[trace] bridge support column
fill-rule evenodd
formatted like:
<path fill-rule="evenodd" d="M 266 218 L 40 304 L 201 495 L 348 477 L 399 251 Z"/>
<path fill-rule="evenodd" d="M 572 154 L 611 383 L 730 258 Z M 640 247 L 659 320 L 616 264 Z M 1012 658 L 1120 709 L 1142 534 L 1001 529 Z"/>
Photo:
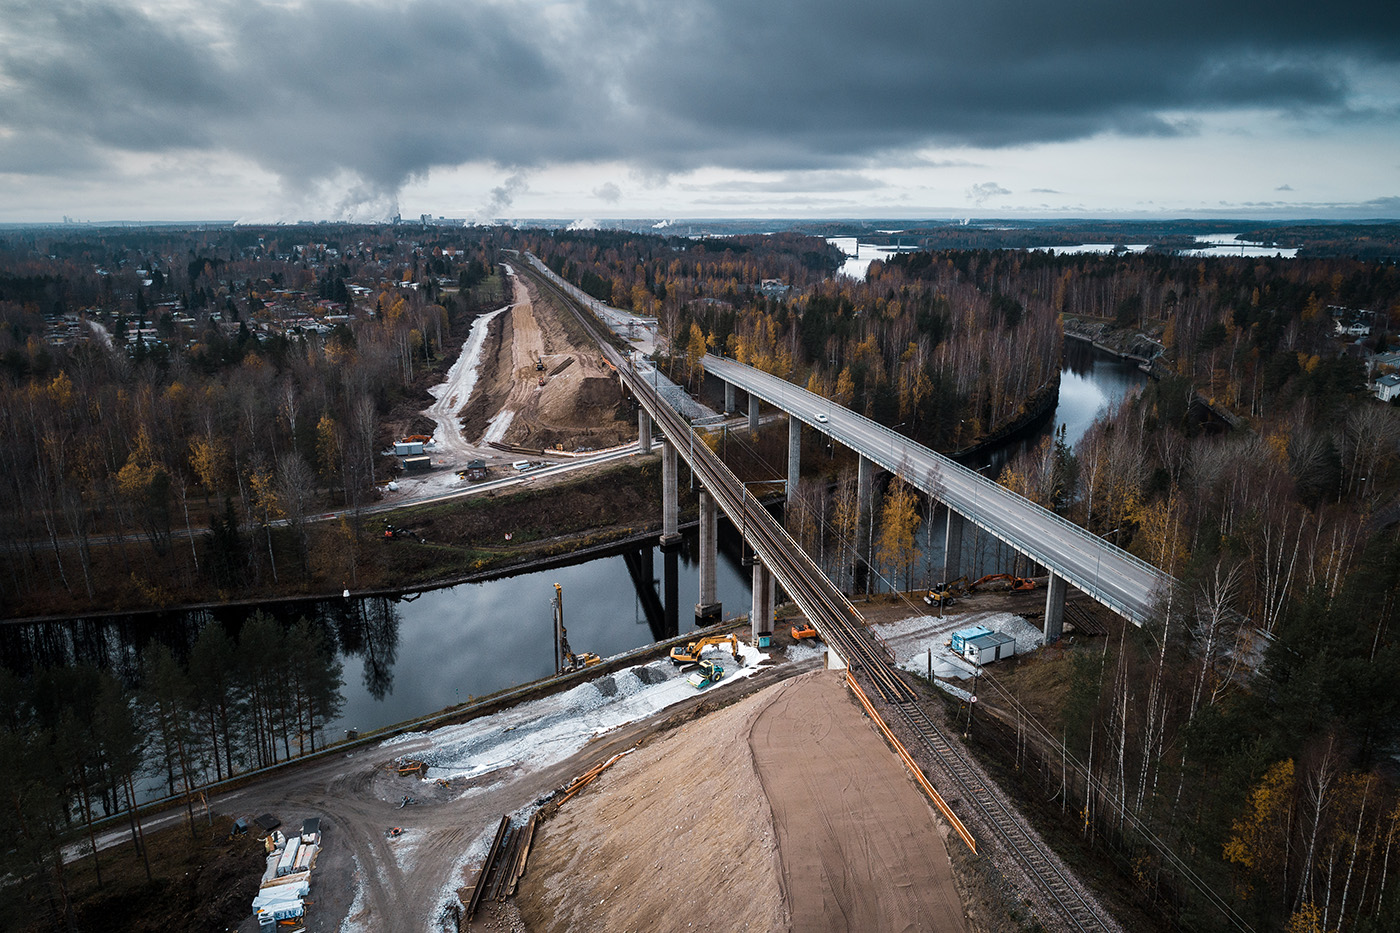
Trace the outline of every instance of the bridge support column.
<path fill-rule="evenodd" d="M 731 414 L 736 410 L 735 387 L 732 383 L 725 383 L 724 390 L 724 414 Z"/>
<path fill-rule="evenodd" d="M 750 393 L 748 401 L 748 427 L 751 433 L 759 431 L 759 401 L 757 397 Z"/>
<path fill-rule="evenodd" d="M 1048 578 L 1046 606 L 1044 616 L 1045 643 L 1053 643 L 1061 637 L 1063 628 L 1063 619 L 1066 589 L 1066 583 L 1064 579 L 1052 571 Z"/>
<path fill-rule="evenodd" d="M 663 488 L 663 532 L 660 538 L 660 543 L 663 548 L 672 546 L 680 541 L 678 530 L 678 456 L 675 446 L 667 440 L 662 442 Z"/>
<path fill-rule="evenodd" d="M 650 454 L 652 445 L 652 424 L 650 414 L 644 407 L 640 407 L 638 413 L 639 447 L 639 452 L 644 455 Z"/>
<path fill-rule="evenodd" d="M 800 457 L 802 422 L 798 419 L 789 415 L 789 426 L 786 499 L 787 508 L 791 509 L 796 502 L 800 472 Z"/>
<path fill-rule="evenodd" d="M 944 581 L 951 581 L 961 575 L 961 561 L 965 518 L 950 507 L 947 510 L 947 521 L 945 537 Z"/>
<path fill-rule="evenodd" d="M 775 581 L 773 576 L 760 560 L 755 560 L 753 567 L 752 586 L 752 606 L 750 616 L 751 636 L 756 645 L 759 634 L 771 634 L 773 626 L 775 595 Z"/>
<path fill-rule="evenodd" d="M 715 500 L 703 487 L 699 493 L 700 520 L 699 535 L 699 600 L 695 607 L 696 624 L 707 625 L 719 621 L 722 615 L 722 605 L 717 600 L 717 510 Z"/>
<path fill-rule="evenodd" d="M 868 542 L 871 534 L 871 504 L 872 500 L 874 463 L 862 455 L 859 458 L 857 480 L 857 522 L 855 547 L 856 559 L 853 576 L 854 592 L 862 592 L 867 590 L 869 564 Z"/>

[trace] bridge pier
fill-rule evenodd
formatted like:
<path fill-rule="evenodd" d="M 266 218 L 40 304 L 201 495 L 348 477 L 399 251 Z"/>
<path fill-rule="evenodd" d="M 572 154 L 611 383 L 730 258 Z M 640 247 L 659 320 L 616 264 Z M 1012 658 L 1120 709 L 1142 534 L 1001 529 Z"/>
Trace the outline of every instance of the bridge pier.
<path fill-rule="evenodd" d="M 858 592 L 865 591 L 868 579 L 869 561 L 869 553 L 868 542 L 871 535 L 871 509 L 873 486 L 874 463 L 861 454 L 859 458 L 857 478 L 857 522 L 855 548 L 856 558 L 853 575 L 853 591 Z"/>
<path fill-rule="evenodd" d="M 944 582 L 954 580 L 961 575 L 961 562 L 963 542 L 963 533 L 965 522 L 964 515 L 947 506 L 947 522 L 945 534 Z"/>
<path fill-rule="evenodd" d="M 773 626 L 776 584 L 772 574 L 759 559 L 755 559 L 753 566 L 752 585 L 752 606 L 750 616 L 751 636 L 755 645 L 760 634 L 771 634 Z"/>
<path fill-rule="evenodd" d="M 652 424 L 649 412 L 645 407 L 639 407 L 638 414 L 639 446 L 639 452 L 644 455 L 650 454 L 652 445 Z"/>
<path fill-rule="evenodd" d="M 796 503 L 800 470 L 800 453 L 802 422 L 789 414 L 788 460 L 787 466 L 786 504 L 789 509 Z"/>
<path fill-rule="evenodd" d="M 680 541 L 681 537 L 678 531 L 678 458 L 676 447 L 668 439 L 662 442 L 663 490 L 663 531 L 659 541 L 663 548 L 671 547 Z"/>
<path fill-rule="evenodd" d="M 1048 578 L 1046 606 L 1044 616 L 1044 626 L 1045 642 L 1049 644 L 1059 640 L 1062 634 L 1066 587 L 1066 580 L 1052 571 Z"/>
<path fill-rule="evenodd" d="M 695 607 L 696 624 L 707 625 L 719 621 L 722 615 L 722 605 L 717 600 L 717 556 L 718 516 L 715 500 L 703 487 L 699 493 L 700 520 L 699 537 L 699 600 Z"/>
<path fill-rule="evenodd" d="M 751 432 L 758 432 L 760 423 L 759 420 L 759 408 L 760 402 L 756 395 L 750 394 L 748 400 L 748 427 Z"/>
<path fill-rule="evenodd" d="M 731 414 L 736 410 L 735 387 L 732 383 L 725 383 L 724 390 L 724 412 L 726 415 Z"/>

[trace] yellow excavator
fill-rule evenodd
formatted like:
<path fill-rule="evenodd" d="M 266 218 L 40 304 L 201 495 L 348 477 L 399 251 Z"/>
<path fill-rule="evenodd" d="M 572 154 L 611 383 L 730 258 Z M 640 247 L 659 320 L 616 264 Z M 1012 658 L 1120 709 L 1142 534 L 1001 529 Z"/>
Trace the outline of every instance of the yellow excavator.
<path fill-rule="evenodd" d="M 676 665 L 687 665 L 699 663 L 702 652 L 708 647 L 728 644 L 736 663 L 740 661 L 739 642 L 736 636 L 731 634 L 708 636 L 688 644 L 684 648 L 678 647 L 672 648 L 670 652 L 670 658 Z"/>

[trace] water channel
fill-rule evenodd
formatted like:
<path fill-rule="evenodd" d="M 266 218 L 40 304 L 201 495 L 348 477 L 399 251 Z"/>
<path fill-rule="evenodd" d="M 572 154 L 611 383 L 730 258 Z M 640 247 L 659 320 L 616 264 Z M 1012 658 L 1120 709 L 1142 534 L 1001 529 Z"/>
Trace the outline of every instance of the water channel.
<path fill-rule="evenodd" d="M 347 729 L 368 730 L 410 719 L 553 673 L 552 601 L 556 581 L 563 586 L 565 621 L 572 650 L 609 656 L 694 628 L 693 608 L 698 592 L 697 540 L 693 528 L 669 555 L 653 545 L 632 545 L 573 565 L 390 598 L 313 600 L 248 607 L 0 625 L 0 664 L 17 670 L 78 662 L 94 662 L 134 684 L 141 647 L 157 638 L 183 656 L 202 626 L 219 620 L 233 637 L 256 607 L 288 623 L 303 617 L 321 621 L 334 642 L 343 667 L 345 704 L 338 718 L 327 725 L 326 736 L 338 737 Z M 996 463 L 1063 426 L 1072 446 L 1101 411 L 1144 383 L 1146 378 L 1134 365 L 1075 341 L 1067 341 L 1060 399 L 1053 416 L 1034 431 L 986 455 Z M 728 618 L 749 611 L 750 574 L 741 564 L 738 534 L 721 521 L 718 594 Z M 933 534 L 929 559 L 939 561 L 939 534 Z"/>

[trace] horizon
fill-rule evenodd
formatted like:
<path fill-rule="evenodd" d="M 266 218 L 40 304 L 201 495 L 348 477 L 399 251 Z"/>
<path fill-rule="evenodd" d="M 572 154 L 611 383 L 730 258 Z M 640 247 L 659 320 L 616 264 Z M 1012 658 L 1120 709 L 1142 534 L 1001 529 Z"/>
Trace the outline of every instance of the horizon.
<path fill-rule="evenodd" d="M 999 0 L 977 5 L 907 0 L 869 9 L 822 0 L 775 8 L 736 0 L 698 0 L 686 5 L 608 0 L 407 0 L 393 4 L 306 0 L 95 0 L 78 5 L 0 0 L 0 223 L 51 223 L 63 218 L 192 222 L 214 216 L 257 225 L 305 220 L 376 222 L 428 213 L 465 218 L 932 218 L 1204 218 L 1353 220 L 1400 217 L 1400 41 L 1390 4 L 1351 0 L 1320 6 L 1295 0 L 1223 6 L 1198 0 L 1124 8 L 1093 0 L 1039 7 Z"/>

